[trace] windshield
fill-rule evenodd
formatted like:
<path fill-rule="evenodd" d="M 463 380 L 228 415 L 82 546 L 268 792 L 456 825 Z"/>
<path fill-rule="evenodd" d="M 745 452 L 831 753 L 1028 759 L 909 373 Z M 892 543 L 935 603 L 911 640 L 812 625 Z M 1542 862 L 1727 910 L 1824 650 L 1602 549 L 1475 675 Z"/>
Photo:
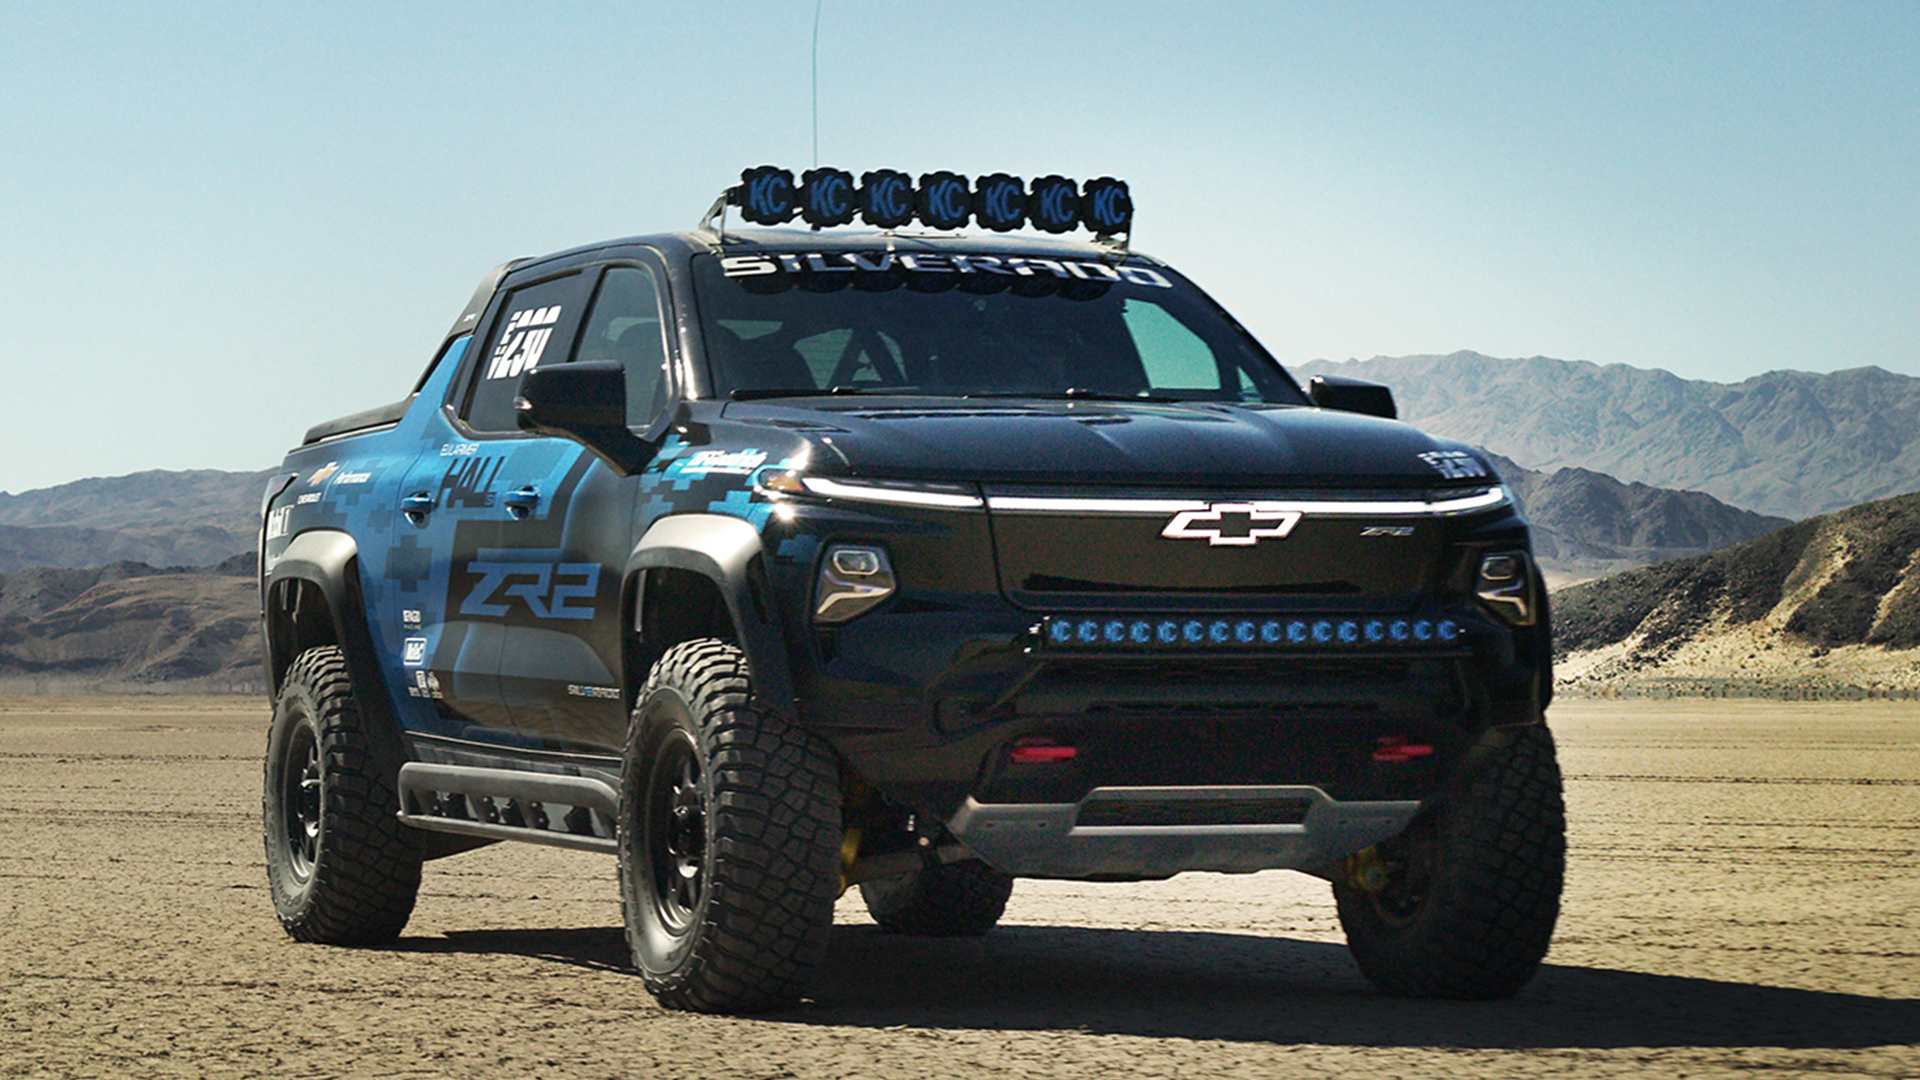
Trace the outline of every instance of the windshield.
<path fill-rule="evenodd" d="M 699 257 L 695 261 L 701 318 L 716 389 L 735 398 L 826 393 L 864 393 L 948 396 L 1068 396 L 1249 402 L 1304 403 L 1299 390 L 1276 363 L 1194 287 L 1165 268 L 1137 261 L 1119 263 L 989 255 L 904 253 L 869 250 Z"/>

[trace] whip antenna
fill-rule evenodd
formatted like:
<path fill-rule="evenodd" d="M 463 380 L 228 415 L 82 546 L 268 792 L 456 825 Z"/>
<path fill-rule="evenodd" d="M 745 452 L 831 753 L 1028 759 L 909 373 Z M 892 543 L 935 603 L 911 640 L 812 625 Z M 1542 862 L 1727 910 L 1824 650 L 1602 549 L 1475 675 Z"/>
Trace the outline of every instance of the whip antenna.
<path fill-rule="evenodd" d="M 813 26 L 812 47 L 812 113 L 813 167 L 818 169 L 819 161 L 818 137 L 819 133 L 818 116 L 818 48 L 820 17 L 824 0 L 816 0 L 816 8 Z"/>

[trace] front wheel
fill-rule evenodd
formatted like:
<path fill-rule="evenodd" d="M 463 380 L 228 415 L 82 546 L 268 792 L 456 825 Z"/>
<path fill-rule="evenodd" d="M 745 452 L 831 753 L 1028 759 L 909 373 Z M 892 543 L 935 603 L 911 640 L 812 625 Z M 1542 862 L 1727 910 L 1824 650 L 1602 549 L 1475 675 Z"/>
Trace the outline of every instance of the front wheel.
<path fill-rule="evenodd" d="M 1460 794 L 1428 809 L 1398 836 L 1349 859 L 1333 890 L 1351 953 L 1364 976 L 1391 995 L 1409 997 L 1488 999 L 1512 996 L 1532 977 L 1546 952 L 1558 914 L 1565 859 L 1565 821 L 1561 782 L 1552 736 L 1544 726 L 1521 728 Z"/>
<path fill-rule="evenodd" d="M 618 843 L 623 914 L 632 955 L 649 990 L 667 1007 L 712 1012 L 750 1012 L 796 1000 L 826 949 L 839 882 L 839 776 L 832 754 L 816 737 L 751 704 L 751 680 L 740 649 L 717 640 L 698 640 L 673 647 L 656 663 L 636 706 L 624 752 Z"/>
<path fill-rule="evenodd" d="M 420 883 L 422 856 L 416 836 L 397 819 L 398 802 L 394 785 L 376 761 L 372 746 L 373 733 L 358 705 L 343 653 L 334 646 L 308 648 L 291 666 L 276 700 L 264 759 L 263 828 L 268 879 L 276 912 L 287 934 L 300 941 L 334 944 L 370 944 L 395 939 L 411 916 Z"/>

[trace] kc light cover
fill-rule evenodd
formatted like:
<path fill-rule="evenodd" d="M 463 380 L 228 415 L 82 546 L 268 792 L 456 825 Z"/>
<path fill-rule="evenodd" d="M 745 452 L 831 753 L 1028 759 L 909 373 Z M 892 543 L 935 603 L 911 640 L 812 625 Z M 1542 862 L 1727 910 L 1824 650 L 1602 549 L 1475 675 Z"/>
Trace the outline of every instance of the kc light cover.
<path fill-rule="evenodd" d="M 838 169 L 818 168 L 803 173 L 799 194 L 801 217 L 810 225 L 817 227 L 845 225 L 852 222 L 856 210 L 854 181 L 851 173 Z"/>
<path fill-rule="evenodd" d="M 1466 628 L 1454 619 L 1313 616 L 1309 617 L 1050 615 L 1042 623 L 1042 635 L 1048 647 L 1123 651 L 1215 650 L 1228 649 L 1307 650 L 1397 648 L 1454 644 L 1462 639 Z"/>
<path fill-rule="evenodd" d="M 964 227 L 971 213 L 971 194 L 966 178 L 958 174 L 943 171 L 921 175 L 917 207 L 919 219 L 931 228 L 943 230 L 955 230 Z"/>
<path fill-rule="evenodd" d="M 1086 227 L 1099 234 L 1110 235 L 1130 231 L 1133 208 L 1128 187 L 1125 182 L 1109 177 L 1086 181 L 1081 196 L 1081 217 Z"/>
<path fill-rule="evenodd" d="M 739 206 L 743 217 L 751 223 L 762 225 L 782 224 L 792 219 L 796 211 L 796 189 L 791 171 L 768 165 L 764 165 L 742 171 L 740 186 L 729 193 L 729 201 Z"/>
<path fill-rule="evenodd" d="M 978 178 L 973 195 L 973 213 L 979 224 L 993 231 L 1002 232 L 1019 228 L 1025 219 L 1027 197 L 1023 183 L 1017 178 L 1001 172 Z"/>

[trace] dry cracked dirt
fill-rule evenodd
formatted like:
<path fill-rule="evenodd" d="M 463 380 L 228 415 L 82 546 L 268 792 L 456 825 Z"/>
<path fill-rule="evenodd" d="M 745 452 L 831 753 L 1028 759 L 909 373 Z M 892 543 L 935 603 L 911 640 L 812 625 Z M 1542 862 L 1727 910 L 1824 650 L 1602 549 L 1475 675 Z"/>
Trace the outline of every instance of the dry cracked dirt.
<path fill-rule="evenodd" d="M 420 903 L 403 939 L 390 948 L 352 950 L 295 944 L 279 931 L 266 894 L 257 816 L 266 706 L 253 698 L 9 698 L 0 711 L 0 1077 L 648 1077 L 1531 1076 L 1920 1076 L 1920 703 L 1570 701 L 1554 708 L 1571 818 L 1568 886 L 1557 937 L 1542 973 L 1511 1002 L 1399 1002 L 1374 993 L 1349 963 L 1325 884 L 1296 874 L 1194 875 L 1142 885 L 1020 881 L 1002 927 L 978 941 L 914 940 L 881 935 L 849 894 L 830 955 L 803 1006 L 746 1019 L 663 1012 L 627 968 L 610 859 L 507 844 L 429 864 Z"/>

